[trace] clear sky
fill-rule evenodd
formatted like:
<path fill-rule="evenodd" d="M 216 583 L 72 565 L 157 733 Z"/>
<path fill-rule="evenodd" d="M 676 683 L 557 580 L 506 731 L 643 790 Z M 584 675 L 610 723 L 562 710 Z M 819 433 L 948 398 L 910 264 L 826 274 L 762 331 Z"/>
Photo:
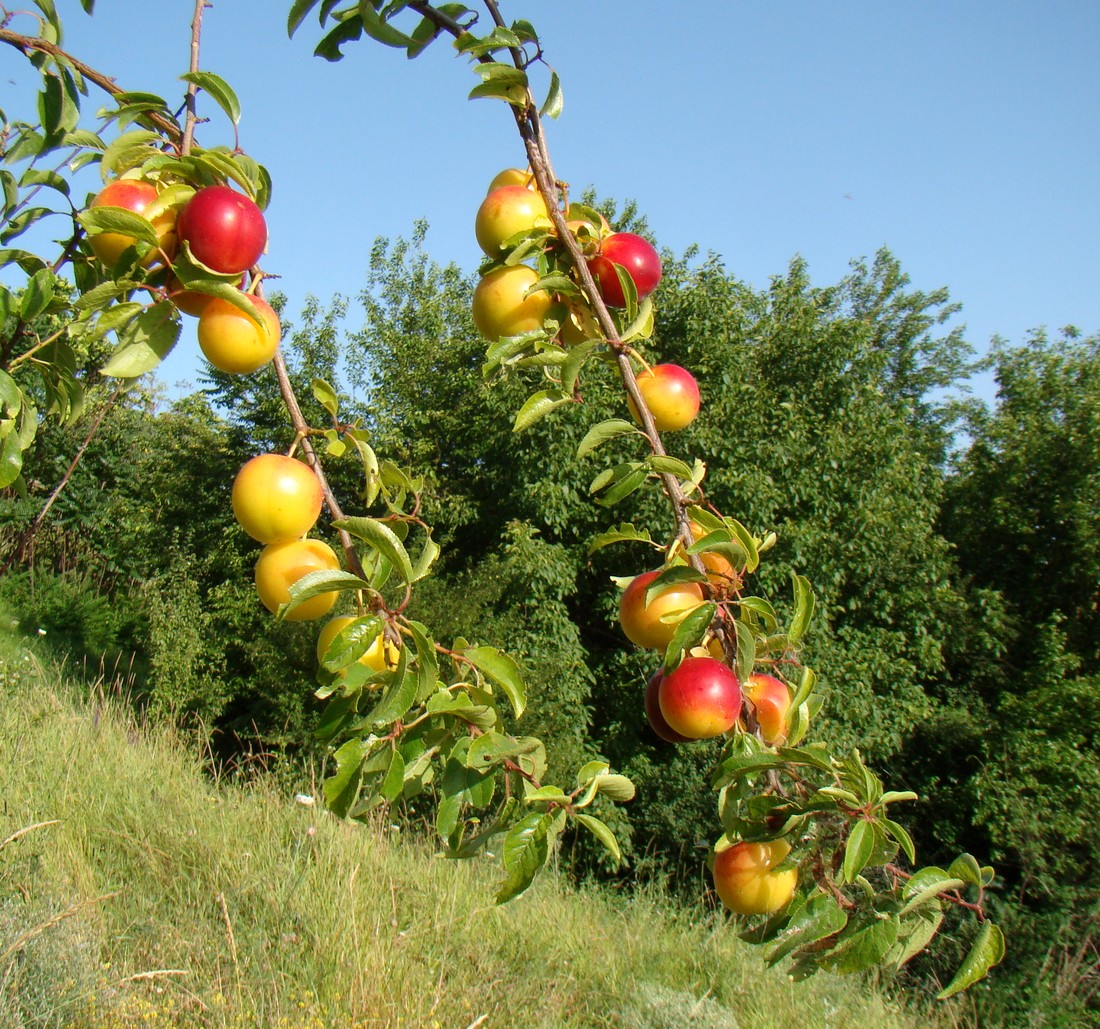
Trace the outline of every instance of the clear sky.
<path fill-rule="evenodd" d="M 659 245 L 679 252 L 693 243 L 722 255 L 729 270 L 759 287 L 801 253 L 820 286 L 840 279 L 851 260 L 891 247 L 918 289 L 950 288 L 971 342 L 982 351 L 994 333 L 1020 343 L 1030 327 L 1074 324 L 1089 334 L 1100 330 L 1100 7 L 1094 0 L 923 0 L 919 3 L 807 0 L 501 0 L 504 16 L 531 19 L 564 85 L 565 110 L 548 128 L 555 171 L 577 189 L 592 184 L 602 196 L 637 200 Z M 476 80 L 464 59 L 439 42 L 414 62 L 369 40 L 347 46 L 345 61 L 333 65 L 311 56 L 319 31 L 312 15 L 292 41 L 284 29 L 289 0 L 218 0 L 205 14 L 202 67 L 229 80 L 242 102 L 241 143 L 275 178 L 266 269 L 280 275 L 292 318 L 306 295 L 354 294 L 362 287 L 370 244 L 378 236 L 408 235 L 415 219 L 428 219 L 431 256 L 473 270 L 479 259 L 471 224 L 487 182 L 499 169 L 524 162 L 522 149 L 504 104 L 464 99 Z M 67 25 L 66 47 L 128 88 L 179 96 L 188 58 L 192 0 L 99 0 L 92 19 L 72 0 L 55 0 Z M 0 50 L 0 106 L 12 113 L 35 80 L 14 50 Z M 197 348 L 192 321 L 162 372 L 168 382 L 197 378 Z M 212 104 L 213 127 L 199 136 L 206 145 L 232 141 Z"/>

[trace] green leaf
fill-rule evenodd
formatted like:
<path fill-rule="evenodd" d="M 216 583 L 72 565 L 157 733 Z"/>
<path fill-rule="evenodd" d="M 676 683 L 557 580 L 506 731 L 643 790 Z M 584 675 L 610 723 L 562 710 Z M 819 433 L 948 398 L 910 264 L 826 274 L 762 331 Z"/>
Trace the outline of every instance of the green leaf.
<path fill-rule="evenodd" d="M 814 608 L 814 596 L 808 580 L 803 576 L 792 573 L 795 607 L 788 633 L 788 638 L 791 645 L 796 646 L 800 641 L 805 632 L 812 617 Z"/>
<path fill-rule="evenodd" d="M 871 857 L 874 850 L 875 842 L 874 826 L 866 820 L 859 820 L 854 825 L 846 843 L 843 864 L 843 878 L 845 882 L 851 883 L 867 864 Z"/>
<path fill-rule="evenodd" d="M 315 377 L 312 381 L 312 392 L 314 397 L 333 418 L 337 416 L 339 404 L 337 393 L 325 379 Z"/>
<path fill-rule="evenodd" d="M 611 419 L 597 424 L 588 431 L 578 447 L 576 455 L 578 459 L 587 455 L 609 440 L 626 435 L 643 435 L 634 423 L 619 419 Z"/>
<path fill-rule="evenodd" d="M 943 869 L 932 866 L 919 869 L 905 885 L 903 894 L 908 900 L 898 913 L 903 916 L 934 899 L 944 892 L 960 889 L 966 885 L 963 880 L 949 876 Z"/>
<path fill-rule="evenodd" d="M 622 523 L 614 529 L 604 531 L 594 537 L 588 548 L 588 554 L 590 555 L 604 546 L 619 542 L 641 542 L 654 543 L 648 529 L 639 529 L 631 523 Z"/>
<path fill-rule="evenodd" d="M 602 340 L 586 340 L 571 347 L 560 369 L 561 385 L 563 391 L 571 393 L 575 390 L 582 366 L 595 349 L 602 344 Z"/>
<path fill-rule="evenodd" d="M 601 794 L 616 802 L 627 802 L 634 798 L 636 791 L 634 784 L 628 777 L 620 774 L 605 774 L 596 777 L 597 790 Z"/>
<path fill-rule="evenodd" d="M 984 885 L 981 867 L 975 858 L 967 852 L 958 857 L 952 862 L 947 871 L 948 875 L 961 879 L 966 883 L 980 888 Z"/>
<path fill-rule="evenodd" d="M 686 480 L 691 480 L 693 473 L 693 468 L 680 459 L 663 455 L 653 455 L 647 456 L 647 462 L 651 470 L 659 474 L 668 474 Z"/>
<path fill-rule="evenodd" d="M 390 762 L 382 782 L 379 788 L 379 793 L 387 802 L 392 803 L 402 794 L 404 786 L 406 765 L 400 750 L 394 749 L 392 753 Z"/>
<path fill-rule="evenodd" d="M 511 431 L 519 433 L 558 407 L 572 402 L 572 395 L 559 390 L 550 389 L 537 392 L 527 399 L 517 414 Z"/>
<path fill-rule="evenodd" d="M 161 140 L 160 134 L 152 130 L 140 129 L 124 133 L 111 142 L 103 153 L 100 163 L 100 170 L 104 183 L 114 174 L 125 170 L 130 166 L 130 162 L 141 163 L 140 154 L 154 155 L 158 152 L 157 147 Z"/>
<path fill-rule="evenodd" d="M 507 833 L 502 848 L 502 855 L 506 876 L 498 889 L 496 896 L 497 903 L 505 903 L 525 891 L 531 884 L 537 874 L 546 863 L 549 855 L 548 833 L 554 818 L 553 814 L 532 812 L 518 821 Z"/>
<path fill-rule="evenodd" d="M 535 750 L 542 746 L 541 741 L 533 737 L 513 737 L 493 730 L 482 734 L 473 741 L 467 753 L 465 762 L 467 767 L 486 770 L 504 761 Z"/>
<path fill-rule="evenodd" d="M 234 126 L 239 125 L 241 110 L 239 101 L 234 91 L 224 79 L 214 73 L 198 71 L 187 73 L 179 77 L 183 80 L 197 86 L 208 94 L 220 107 Z"/>
<path fill-rule="evenodd" d="M 402 542 L 388 525 L 376 519 L 364 517 L 352 517 L 332 522 L 336 529 L 343 529 L 353 536 L 365 542 L 379 553 L 398 571 L 405 583 L 410 583 L 413 579 L 413 568 L 411 560 Z"/>
<path fill-rule="evenodd" d="M 321 660 L 321 667 L 330 672 L 338 672 L 359 660 L 373 645 L 383 627 L 382 619 L 376 615 L 369 615 L 357 619 L 340 629 L 330 642 Z"/>
<path fill-rule="evenodd" d="M 171 352 L 179 337 L 181 327 L 178 314 L 171 303 L 166 301 L 156 304 L 132 319 L 119 332 L 120 344 L 100 371 L 105 375 L 122 378 L 133 378 L 152 370 Z"/>
<path fill-rule="evenodd" d="M 331 62 L 340 61 L 344 56 L 340 49 L 343 44 L 359 39 L 363 28 L 360 18 L 356 15 L 348 17 L 322 38 L 315 48 L 314 53 L 318 56 Z"/>
<path fill-rule="evenodd" d="M 432 566 L 441 553 L 441 549 L 434 541 L 431 536 L 427 535 L 420 553 L 413 568 L 411 582 L 419 581 L 428 575 Z"/>
<path fill-rule="evenodd" d="M 821 965 L 839 975 L 851 974 L 879 963 L 894 945 L 898 937 L 899 925 L 896 916 L 876 921 L 848 936 L 821 960 Z"/>
<path fill-rule="evenodd" d="M 670 673 L 680 662 L 681 655 L 693 647 L 699 645 L 712 623 L 717 610 L 717 604 L 708 601 L 691 610 L 679 623 L 665 652 L 664 667 L 665 674 Z"/>
<path fill-rule="evenodd" d="M 368 35 L 384 45 L 396 48 L 406 49 L 414 44 L 413 39 L 391 25 L 379 14 L 371 0 L 360 0 L 358 7 L 358 13 L 364 29 Z M 400 3 L 399 7 L 406 6 Z"/>
<path fill-rule="evenodd" d="M 744 621 L 739 618 L 733 621 L 736 638 L 736 649 L 735 670 L 740 681 L 746 684 L 753 672 L 756 659 L 756 641 L 751 629 Z"/>
<path fill-rule="evenodd" d="M 553 69 L 547 95 L 540 109 L 540 116 L 555 119 L 559 117 L 563 109 L 564 103 L 559 75 Z"/>
<path fill-rule="evenodd" d="M 880 822 L 884 829 L 900 846 L 905 853 L 910 863 L 915 863 L 916 859 L 915 848 L 912 838 L 906 829 L 896 821 L 883 817 Z"/>
<path fill-rule="evenodd" d="M 315 7 L 319 0 L 295 0 L 287 17 L 287 26 L 288 36 L 292 37 L 313 7 Z"/>
<path fill-rule="evenodd" d="M 833 896 L 824 894 L 815 894 L 809 898 L 803 906 L 796 911 L 765 956 L 768 964 L 773 965 L 794 950 L 817 942 L 842 930 L 847 923 L 847 917 Z"/>
<path fill-rule="evenodd" d="M 601 506 L 610 507 L 624 499 L 643 485 L 648 477 L 648 472 L 645 464 L 640 462 L 625 462 L 603 471 L 593 481 L 589 488 L 591 494 L 600 494 L 593 497 L 595 503 Z"/>
<path fill-rule="evenodd" d="M 356 797 L 361 781 L 361 769 L 368 750 L 360 739 L 351 739 L 342 745 L 333 756 L 337 765 L 337 771 L 323 783 L 323 791 L 328 808 L 339 817 L 345 817 Z"/>
<path fill-rule="evenodd" d="M 922 909 L 910 919 L 902 921 L 897 942 L 884 959 L 899 969 L 918 953 L 925 949 L 940 928 L 945 916 L 941 910 Z"/>
<path fill-rule="evenodd" d="M 937 999 L 945 999 L 967 988 L 986 976 L 989 970 L 1003 959 L 1005 952 L 1005 942 L 1003 934 L 999 927 L 990 922 L 986 921 L 979 932 L 978 936 L 952 981 L 937 995 Z"/>
<path fill-rule="evenodd" d="M 106 149 L 106 145 L 99 135 L 93 132 L 85 130 L 76 129 L 65 134 L 62 140 L 63 145 L 93 150 L 101 152 Z"/>
<path fill-rule="evenodd" d="M 501 99 L 516 107 L 525 107 L 528 96 L 526 86 L 491 80 L 482 83 L 472 89 L 468 95 L 468 99 L 489 98 Z"/>
<path fill-rule="evenodd" d="M 606 849 L 614 862 L 615 866 L 621 864 L 622 857 L 618 842 L 613 832 L 603 821 L 587 813 L 578 812 L 573 815 L 575 820 L 586 827 Z"/>
<path fill-rule="evenodd" d="M 289 588 L 290 600 L 279 607 L 276 617 L 282 619 L 306 601 L 324 593 L 355 590 L 368 588 L 368 583 L 352 573 L 342 570 L 335 569 L 312 571 L 303 576 Z"/>
<path fill-rule="evenodd" d="M 19 317 L 23 322 L 28 323 L 32 322 L 48 308 L 54 296 L 54 275 L 47 269 L 42 269 L 34 274 L 28 281 L 25 288 L 20 306 Z"/>
<path fill-rule="evenodd" d="M 388 725 L 403 717 L 414 702 L 417 693 L 418 681 L 416 674 L 407 670 L 407 651 L 402 649 L 398 667 L 393 674 L 392 682 L 385 690 L 382 697 L 375 706 L 365 717 L 362 724 L 366 726 Z"/>
<path fill-rule="evenodd" d="M 100 206 L 82 211 L 78 216 L 78 220 L 90 234 L 97 234 L 101 232 L 113 232 L 132 237 L 137 240 L 155 246 L 158 241 L 155 229 L 150 221 L 141 215 L 123 208 L 107 206 Z"/>
<path fill-rule="evenodd" d="M 510 703 L 516 718 L 520 717 L 526 705 L 526 688 L 518 666 L 510 656 L 490 646 L 479 646 L 465 649 L 462 655 L 479 670 L 501 686 Z"/>

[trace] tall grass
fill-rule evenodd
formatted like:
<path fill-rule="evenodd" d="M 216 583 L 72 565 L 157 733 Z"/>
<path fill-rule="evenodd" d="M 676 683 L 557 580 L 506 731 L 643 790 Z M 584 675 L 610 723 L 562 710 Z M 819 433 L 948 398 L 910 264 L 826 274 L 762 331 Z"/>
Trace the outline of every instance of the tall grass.
<path fill-rule="evenodd" d="M 228 787 L 205 778 L 200 757 L 166 727 L 138 724 L 123 703 L 106 699 L 102 688 L 78 702 L 61 679 L 0 640 L 0 761 L 6 770 L 0 830 L 0 905 L 0 1026 L 414 1027 L 717 1026 L 898 1027 L 931 1025 L 928 1015 L 908 1014 L 860 981 L 820 976 L 799 985 L 764 967 L 759 952 L 741 943 L 723 918 L 677 908 L 654 893 L 623 899 L 603 890 L 571 889 L 557 876 L 545 875 L 525 896 L 502 908 L 491 903 L 496 870 L 490 862 L 460 864 L 437 859 L 421 841 L 400 837 L 384 819 L 372 827 L 344 824 L 268 784 Z"/>

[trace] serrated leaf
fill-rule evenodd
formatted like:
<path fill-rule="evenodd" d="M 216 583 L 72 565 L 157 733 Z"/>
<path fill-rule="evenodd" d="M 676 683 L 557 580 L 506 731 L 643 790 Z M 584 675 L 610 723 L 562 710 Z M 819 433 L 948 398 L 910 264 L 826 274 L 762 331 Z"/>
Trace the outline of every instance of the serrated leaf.
<path fill-rule="evenodd" d="M 943 911 L 926 909 L 919 912 L 911 919 L 902 922 L 897 942 L 884 959 L 899 969 L 913 957 L 926 948 L 939 929 L 945 917 Z"/>
<path fill-rule="evenodd" d="M 767 963 L 773 965 L 798 948 L 815 943 L 842 930 L 847 923 L 847 918 L 834 897 L 824 894 L 817 894 L 810 897 L 803 906 L 796 911 L 765 956 Z"/>
<path fill-rule="evenodd" d="M 643 485 L 649 476 L 645 464 L 637 462 L 630 462 L 618 465 L 597 477 L 590 487 L 590 493 L 600 493 L 592 498 L 596 504 L 606 507 L 613 506 L 630 495 Z"/>
<path fill-rule="evenodd" d="M 849 974 L 863 970 L 879 963 L 894 945 L 898 937 L 899 925 L 896 916 L 876 921 L 850 935 L 821 960 L 822 966 L 839 975 Z"/>
<path fill-rule="evenodd" d="M 414 702 L 417 693 L 418 679 L 415 673 L 409 671 L 407 667 L 407 651 L 402 649 L 398 667 L 394 672 L 390 685 L 385 690 L 382 697 L 364 718 L 362 724 L 366 726 L 391 724 L 404 716 Z"/>
<path fill-rule="evenodd" d="M 376 615 L 369 615 L 355 620 L 339 630 L 330 642 L 321 660 L 321 667 L 328 672 L 338 672 L 360 659 L 374 644 L 383 627 L 382 619 Z"/>
<path fill-rule="evenodd" d="M 489 98 L 501 99 L 516 107 L 525 107 L 527 102 L 527 90 L 525 86 L 511 84 L 503 81 L 494 81 L 490 80 L 474 87 L 468 95 L 468 99 Z"/>
<path fill-rule="evenodd" d="M 517 719 L 520 717 L 526 705 L 526 687 L 517 664 L 510 656 L 491 646 L 479 646 L 465 649 L 462 655 L 480 671 L 502 687 Z"/>
<path fill-rule="evenodd" d="M 571 394 L 558 390 L 550 389 L 537 392 L 528 398 L 517 413 L 511 430 L 517 434 L 547 415 L 556 408 L 564 404 L 573 402 Z"/>
<path fill-rule="evenodd" d="M 506 872 L 505 880 L 501 883 L 496 895 L 496 903 L 505 903 L 525 891 L 545 864 L 549 855 L 548 834 L 554 815 L 532 812 L 518 821 L 507 833 L 502 848 L 502 858 Z"/>
<path fill-rule="evenodd" d="M 20 306 L 19 317 L 23 322 L 28 323 L 32 322 L 48 308 L 54 296 L 54 277 L 48 269 L 42 269 L 29 278 L 25 287 Z"/>
<path fill-rule="evenodd" d="M 466 757 L 466 767 L 485 770 L 504 761 L 533 751 L 542 746 L 541 741 L 533 737 L 514 737 L 492 730 L 479 736 L 472 742 Z"/>
<path fill-rule="evenodd" d="M 952 981 L 937 995 L 937 999 L 945 999 L 967 988 L 986 976 L 989 970 L 1003 959 L 1005 952 L 1005 942 L 1003 934 L 999 927 L 990 922 L 986 921 L 979 932 L 978 936 Z"/>
<path fill-rule="evenodd" d="M 141 215 L 123 208 L 108 206 L 100 206 L 82 211 L 78 216 L 78 220 L 90 234 L 97 234 L 101 232 L 113 232 L 132 237 L 137 240 L 155 246 L 158 242 L 156 231 L 151 222 Z"/>
<path fill-rule="evenodd" d="M 430 535 L 427 535 L 419 555 L 413 568 L 411 582 L 419 581 L 428 575 L 432 566 L 441 553 L 441 549 L 435 542 Z"/>
<path fill-rule="evenodd" d="M 561 788 L 555 785 L 550 785 L 531 790 L 525 794 L 524 801 L 528 803 L 533 803 L 555 801 L 565 801 L 567 796 Z"/>
<path fill-rule="evenodd" d="M 648 529 L 639 529 L 631 523 L 622 523 L 616 528 L 599 533 L 591 542 L 588 549 L 588 554 L 590 555 L 604 546 L 619 542 L 641 542 L 654 543 Z"/>
<path fill-rule="evenodd" d="M 287 26 L 288 36 L 292 37 L 313 7 L 315 7 L 319 0 L 295 0 L 287 16 Z"/>
<path fill-rule="evenodd" d="M 599 423 L 591 428 L 586 434 L 578 446 L 576 455 L 578 459 L 587 455 L 609 440 L 626 435 L 637 435 L 641 432 L 633 423 L 620 419 L 611 419 Z"/>
<path fill-rule="evenodd" d="M 411 583 L 413 576 L 413 569 L 411 560 L 402 542 L 389 526 L 376 519 L 364 517 L 352 517 L 334 521 L 333 526 L 338 529 L 343 529 L 356 538 L 365 542 L 384 557 L 397 571 L 405 583 Z"/>
<path fill-rule="evenodd" d="M 586 340 L 571 347 L 561 367 L 560 375 L 562 390 L 571 394 L 575 389 L 582 366 L 597 346 L 601 345 L 602 340 Z"/>
<path fill-rule="evenodd" d="M 358 16 L 350 16 L 338 24 L 335 28 L 325 35 L 315 48 L 314 53 L 318 56 L 331 62 L 340 61 L 344 56 L 340 49 L 345 43 L 359 39 L 362 33 L 362 24 Z"/>
<path fill-rule="evenodd" d="M 687 463 L 679 459 L 665 455 L 654 455 L 647 456 L 647 462 L 651 470 L 659 474 L 669 474 L 688 481 L 692 478 L 693 470 Z"/>
<path fill-rule="evenodd" d="M 406 777 L 405 772 L 405 762 L 399 749 L 394 749 L 391 756 L 390 762 L 382 782 L 379 787 L 379 793 L 387 802 L 392 803 L 402 794 Z"/>

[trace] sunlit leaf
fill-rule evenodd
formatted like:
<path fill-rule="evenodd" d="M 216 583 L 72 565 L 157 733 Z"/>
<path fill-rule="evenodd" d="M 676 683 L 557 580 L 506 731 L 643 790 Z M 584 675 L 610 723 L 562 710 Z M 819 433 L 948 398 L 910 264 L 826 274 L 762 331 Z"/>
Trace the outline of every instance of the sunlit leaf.
<path fill-rule="evenodd" d="M 986 976 L 989 970 L 1003 959 L 1005 952 L 1005 942 L 1003 934 L 999 927 L 990 922 L 986 921 L 979 932 L 978 936 L 956 974 L 949 984 L 937 995 L 937 999 L 946 999 L 967 988 Z"/>

